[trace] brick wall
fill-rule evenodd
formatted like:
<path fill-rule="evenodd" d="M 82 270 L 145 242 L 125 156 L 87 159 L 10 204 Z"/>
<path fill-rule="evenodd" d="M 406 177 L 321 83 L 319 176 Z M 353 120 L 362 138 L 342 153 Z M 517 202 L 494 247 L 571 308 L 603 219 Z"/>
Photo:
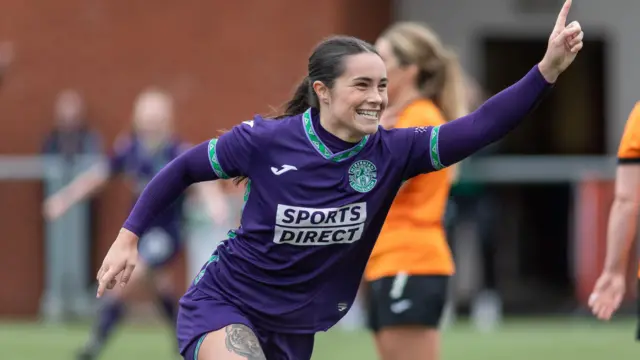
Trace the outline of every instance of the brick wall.
<path fill-rule="evenodd" d="M 391 0 L 370 1 L 354 0 L 295 1 L 281 0 L 204 1 L 200 0 L 131 0 L 127 1 L 89 0 L 26 1 L 21 0 L 0 0 L 0 40 L 14 41 L 16 58 L 0 90 L 0 154 L 31 154 L 37 152 L 46 133 L 50 128 L 53 99 L 60 89 L 72 87 L 80 90 L 87 98 L 91 124 L 103 134 L 108 145 L 118 133 L 128 128 L 133 99 L 140 90 L 149 85 L 158 85 L 172 92 L 177 99 L 177 131 L 187 140 L 194 143 L 202 141 L 224 128 L 263 112 L 284 102 L 306 69 L 306 60 L 314 44 L 331 33 L 349 33 L 371 41 L 389 24 Z M 36 314 L 43 285 L 43 229 L 40 209 L 42 197 L 41 185 L 35 182 L 0 182 L 0 226 L 3 236 L 0 254 L 0 281 L 4 285 L 0 295 L 0 315 L 26 316 Z M 94 262 L 98 264 L 127 214 L 130 199 L 122 183 L 114 181 L 98 197 L 98 236 Z M 184 264 L 182 259 L 175 266 L 176 281 L 184 287 Z"/>

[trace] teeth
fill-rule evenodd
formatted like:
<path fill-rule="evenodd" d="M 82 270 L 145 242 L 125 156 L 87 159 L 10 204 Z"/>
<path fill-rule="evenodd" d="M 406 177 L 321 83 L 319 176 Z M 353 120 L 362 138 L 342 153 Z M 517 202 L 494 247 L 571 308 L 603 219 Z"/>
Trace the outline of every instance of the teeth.
<path fill-rule="evenodd" d="M 369 119 L 376 120 L 378 119 L 379 115 L 379 111 L 371 110 L 357 110 L 356 112 L 360 115 L 361 115 Z"/>

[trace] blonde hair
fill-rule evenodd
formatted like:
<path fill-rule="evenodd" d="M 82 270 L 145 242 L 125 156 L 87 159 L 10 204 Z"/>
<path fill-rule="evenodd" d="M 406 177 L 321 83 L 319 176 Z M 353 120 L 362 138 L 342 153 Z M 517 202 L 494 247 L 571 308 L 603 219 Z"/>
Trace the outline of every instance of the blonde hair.
<path fill-rule="evenodd" d="M 174 112 L 174 104 L 172 96 L 168 93 L 158 88 L 151 87 L 144 90 L 136 97 L 133 108 L 134 127 L 137 127 L 139 122 L 150 117 L 159 117 L 163 119 L 167 127 L 166 131 L 171 131 Z"/>
<path fill-rule="evenodd" d="M 432 100 L 441 110 L 447 120 L 452 120 L 465 115 L 469 112 L 466 99 L 465 88 L 465 82 L 460 64 L 455 53 L 444 46 L 434 31 L 426 25 L 412 22 L 400 22 L 395 24 L 383 33 L 381 37 L 389 42 L 398 61 L 401 66 L 414 64 L 418 67 L 417 86 L 424 97 Z"/>
<path fill-rule="evenodd" d="M 134 115 L 140 114 L 144 112 L 148 107 L 154 107 L 168 114 L 173 114 L 173 100 L 171 96 L 166 92 L 158 88 L 150 87 L 141 92 L 137 97 L 134 104 Z"/>

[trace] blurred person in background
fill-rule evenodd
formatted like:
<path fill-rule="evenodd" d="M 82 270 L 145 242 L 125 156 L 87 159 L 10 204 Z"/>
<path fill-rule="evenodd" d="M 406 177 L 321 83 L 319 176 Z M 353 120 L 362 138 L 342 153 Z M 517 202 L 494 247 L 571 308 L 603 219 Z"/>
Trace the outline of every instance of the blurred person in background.
<path fill-rule="evenodd" d="M 86 108 L 84 100 L 78 91 L 70 89 L 59 92 L 55 103 L 54 115 L 55 119 L 54 128 L 46 137 L 43 148 L 43 153 L 49 155 L 60 155 L 65 161 L 72 162 L 80 155 L 91 154 L 99 154 L 102 148 L 101 141 L 99 134 L 90 128 L 86 116 Z"/>
<path fill-rule="evenodd" d="M 447 298 L 449 278 L 454 274 L 454 263 L 444 230 L 443 221 L 454 169 L 450 167 L 439 171 L 414 177 L 403 184 L 395 198 L 367 265 L 365 276 L 369 327 L 374 333 L 378 352 L 382 360 L 403 359 L 423 359 L 436 360 L 440 358 L 439 324 Z M 381 120 L 381 125 L 386 128 L 435 127 L 467 114 L 464 86 L 460 65 L 455 54 L 443 45 L 436 34 L 428 26 L 416 23 L 402 22 L 394 25 L 383 33 L 375 45 L 387 68 L 389 105 Z"/>
<path fill-rule="evenodd" d="M 133 131 L 117 139 L 108 166 L 99 165 L 92 168 L 77 178 L 69 185 L 47 199 L 44 206 L 46 216 L 51 219 L 57 218 L 79 201 L 92 195 L 105 185 L 115 175 L 124 174 L 129 182 L 133 194 L 136 198 L 152 177 L 187 148 L 186 144 L 177 139 L 173 131 L 173 100 L 169 95 L 157 89 L 148 89 L 140 94 L 135 103 L 133 114 Z M 177 298 L 168 265 L 176 256 L 182 247 L 182 197 L 154 220 L 139 242 L 140 265 L 134 274 L 132 281 L 145 280 L 154 290 L 163 314 L 174 328 L 177 312 Z M 102 305 L 96 326 L 88 342 L 79 355 L 79 359 L 93 359 L 97 357 L 115 326 L 122 318 L 126 293 L 125 289 L 118 289 L 107 298 Z M 223 197 L 218 183 L 206 182 L 194 188 L 207 205 L 207 210 L 214 221 L 226 222 L 226 202 L 220 199 Z"/>
<path fill-rule="evenodd" d="M 42 315 L 49 321 L 58 321 L 71 314 L 78 316 L 86 315 L 89 310 L 90 298 L 87 287 L 91 280 L 85 273 L 89 270 L 90 244 L 87 240 L 90 236 L 93 216 L 93 210 L 89 200 L 78 203 L 63 216 L 55 221 L 49 221 L 45 224 L 46 232 L 45 250 L 46 258 L 46 280 L 41 306 Z M 89 169 L 101 157 L 103 148 L 100 135 L 89 126 L 86 104 L 80 93 L 72 88 L 58 92 L 54 106 L 54 126 L 45 138 L 41 153 L 45 156 L 45 175 L 44 182 L 45 196 L 49 196 L 59 191 L 73 181 L 75 177 Z"/>
<path fill-rule="evenodd" d="M 628 118 L 618 150 L 618 163 L 616 174 L 614 199 L 610 213 L 607 234 L 607 244 L 605 261 L 601 276 L 597 280 L 589 300 L 589 304 L 594 315 L 603 320 L 609 320 L 613 314 L 619 307 L 624 297 L 626 289 L 626 277 L 630 257 L 635 257 L 637 249 L 634 245 L 637 235 L 637 224 L 640 211 L 640 103 L 637 103 Z M 636 338 L 640 341 L 640 322 L 639 320 Z M 640 269 L 638 269 L 638 282 L 640 290 Z M 640 306 L 637 313 L 640 321 Z"/>

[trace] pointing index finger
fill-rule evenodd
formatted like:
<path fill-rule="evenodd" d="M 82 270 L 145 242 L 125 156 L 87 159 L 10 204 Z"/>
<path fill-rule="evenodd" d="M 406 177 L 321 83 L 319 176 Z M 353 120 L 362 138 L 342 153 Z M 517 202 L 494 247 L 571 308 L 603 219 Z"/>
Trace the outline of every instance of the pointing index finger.
<path fill-rule="evenodd" d="M 572 0 L 566 0 L 558 16 L 555 26 L 554 30 L 561 30 L 565 27 L 567 18 L 572 4 Z"/>
<path fill-rule="evenodd" d="M 104 291 L 108 288 L 110 283 L 115 279 L 116 275 L 122 271 L 122 269 L 112 268 L 111 268 L 105 272 L 99 280 L 99 284 L 97 292 L 97 297 L 99 298 L 103 295 Z"/>

